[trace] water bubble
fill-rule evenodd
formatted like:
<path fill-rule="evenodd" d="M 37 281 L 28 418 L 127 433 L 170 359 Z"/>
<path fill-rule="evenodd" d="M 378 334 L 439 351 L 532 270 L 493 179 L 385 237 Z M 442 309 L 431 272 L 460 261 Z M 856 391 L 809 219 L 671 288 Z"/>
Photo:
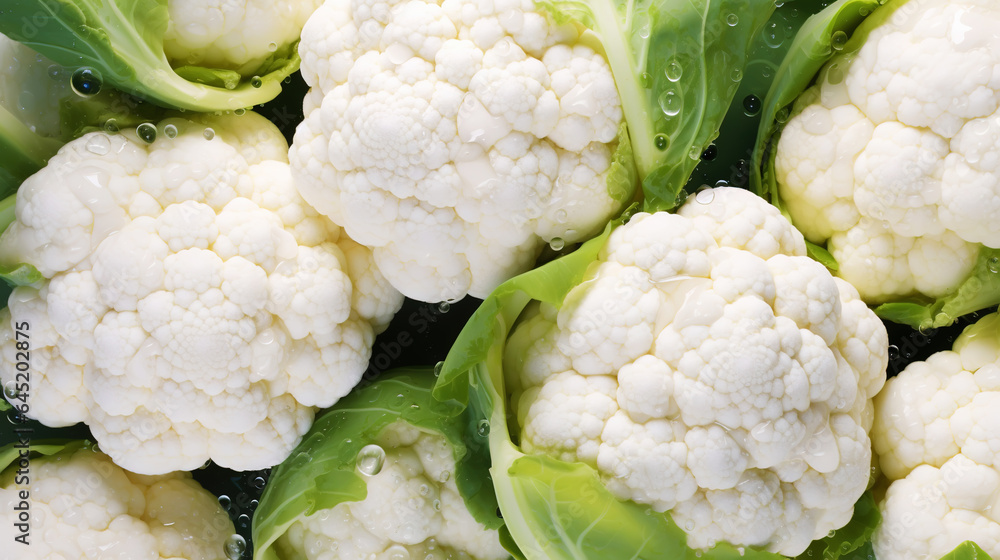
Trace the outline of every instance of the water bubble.
<path fill-rule="evenodd" d="M 252 482 L 252 486 L 258 489 L 262 489 L 264 488 L 266 484 L 266 480 L 262 477 L 255 477 Z"/>
<path fill-rule="evenodd" d="M 403 546 L 398 544 L 392 546 L 387 549 L 383 557 L 389 560 L 410 560 L 411 557 L 409 551 Z"/>
<path fill-rule="evenodd" d="M 206 128 L 203 133 L 203 137 L 207 140 L 211 140 L 215 137 L 215 133 L 214 129 L 210 128 Z"/>
<path fill-rule="evenodd" d="M 688 157 L 693 160 L 699 160 L 703 151 L 699 146 L 694 145 L 689 148 Z"/>
<path fill-rule="evenodd" d="M 261 87 L 263 83 L 262 79 L 258 76 L 253 76 L 250 81 L 251 86 L 255 88 L 259 88 Z"/>
<path fill-rule="evenodd" d="M 432 503 L 432 507 L 436 512 L 441 510 L 441 501 L 436 499 Z"/>
<path fill-rule="evenodd" d="M 761 100 L 755 95 L 752 94 L 745 97 L 743 101 L 743 105 L 746 116 L 754 116 L 760 111 L 762 104 Z"/>
<path fill-rule="evenodd" d="M 430 490 L 429 486 L 425 484 L 423 484 L 418 488 L 418 492 L 420 496 L 426 496 L 429 494 Z"/>
<path fill-rule="evenodd" d="M 836 85 L 842 83 L 844 79 L 844 73 L 842 69 L 836 64 L 832 64 L 828 69 L 826 73 L 826 82 L 832 85 Z"/>
<path fill-rule="evenodd" d="M 712 161 L 717 157 L 718 153 L 717 147 L 714 144 L 710 145 L 701 153 L 700 158 L 705 161 Z"/>
<path fill-rule="evenodd" d="M 992 273 L 997 273 L 1000 269 L 1000 257 L 993 256 L 989 258 L 987 262 L 987 266 L 988 270 Z"/>
<path fill-rule="evenodd" d="M 437 304 L 437 308 L 438 312 L 443 314 L 448 312 L 450 309 L 450 303 L 446 301 L 444 301 Z"/>
<path fill-rule="evenodd" d="M 119 126 L 116 119 L 110 117 L 104 124 L 104 130 L 112 135 L 120 131 Z"/>
<path fill-rule="evenodd" d="M 86 149 L 90 152 L 97 155 L 105 155 L 110 151 L 111 147 L 110 139 L 105 134 L 95 134 L 88 139 L 86 145 Z"/>
<path fill-rule="evenodd" d="M 136 127 L 136 133 L 140 139 L 147 143 L 151 143 L 156 140 L 157 132 L 156 126 L 151 123 L 142 123 Z"/>
<path fill-rule="evenodd" d="M 737 25 L 739 21 L 738 15 L 734 13 L 730 13 L 726 18 L 726 23 L 730 26 L 732 27 Z"/>
<path fill-rule="evenodd" d="M 483 419 L 478 423 L 477 428 L 477 434 L 481 437 L 485 437 L 489 434 L 490 430 L 490 423 L 487 419 Z"/>
<path fill-rule="evenodd" d="M 661 133 L 654 136 L 654 146 L 661 151 L 666 149 L 669 143 L 666 135 Z"/>
<path fill-rule="evenodd" d="M 207 459 L 199 468 L 199 470 L 204 469 L 205 469 L 211 466 L 212 462 L 212 460 L 211 459 Z"/>
<path fill-rule="evenodd" d="M 233 534 L 227 538 L 224 544 L 224 550 L 226 557 L 230 560 L 239 560 L 246 550 L 246 541 L 240 534 Z"/>
<path fill-rule="evenodd" d="M 843 49 L 846 43 L 848 38 L 846 33 L 842 30 L 838 30 L 832 34 L 831 39 L 831 45 L 834 50 L 839 51 Z"/>
<path fill-rule="evenodd" d="M 555 220 L 559 223 L 565 223 L 568 218 L 568 212 L 564 209 L 559 209 L 555 214 Z"/>
<path fill-rule="evenodd" d="M 277 51 L 277 44 L 274 42 L 270 42 L 267 46 L 268 51 L 273 52 Z"/>
<path fill-rule="evenodd" d="M 445 470 L 440 473 L 438 480 L 440 483 L 444 483 L 448 481 L 449 480 L 451 476 L 451 472 L 447 470 Z"/>
<path fill-rule="evenodd" d="M 385 452 L 379 445 L 371 444 L 362 448 L 356 460 L 356 466 L 361 473 L 367 476 L 374 476 L 380 473 L 385 459 Z"/>
<path fill-rule="evenodd" d="M 58 65 L 54 64 L 47 67 L 47 74 L 50 78 L 54 80 L 58 80 L 62 72 L 62 68 Z"/>
<path fill-rule="evenodd" d="M 435 365 L 433 369 L 433 373 L 435 377 L 441 376 L 440 375 L 444 366 L 444 361 L 440 361 L 435 364 Z"/>
<path fill-rule="evenodd" d="M 742 78 L 743 77 L 741 68 L 734 68 L 732 72 L 731 73 L 731 80 L 734 82 L 739 82 Z"/>
<path fill-rule="evenodd" d="M 893 359 L 899 356 L 899 349 L 897 346 L 893 345 L 889 345 L 888 348 L 888 355 L 890 359 Z"/>
<path fill-rule="evenodd" d="M 231 505 L 231 498 L 227 495 L 219 495 L 218 500 L 220 505 L 223 509 L 228 510 Z"/>
<path fill-rule="evenodd" d="M 553 251 L 560 251 L 565 247 L 565 243 L 563 239 L 559 237 L 555 237 L 550 240 L 549 244 Z"/>
<path fill-rule="evenodd" d="M 174 138 L 178 135 L 178 130 L 176 126 L 172 124 L 169 124 L 164 127 L 164 135 L 168 138 Z"/>
<path fill-rule="evenodd" d="M 237 519 L 237 524 L 243 527 L 245 527 L 249 526 L 250 522 L 250 518 L 248 514 L 241 514 Z"/>
<path fill-rule="evenodd" d="M 238 108 L 234 110 L 234 114 L 237 116 L 242 116 L 247 111 L 243 108 Z"/>
<path fill-rule="evenodd" d="M 784 107 L 777 112 L 775 116 L 775 120 L 780 123 L 784 123 L 787 122 L 790 116 L 790 110 L 788 107 Z"/>
<path fill-rule="evenodd" d="M 82 67 L 75 70 L 72 75 L 70 83 L 73 91 L 77 94 L 81 96 L 87 97 L 95 95 L 100 92 L 103 81 L 99 71 L 90 67 Z"/>
<path fill-rule="evenodd" d="M 642 87 L 647 89 L 652 86 L 652 76 L 647 72 L 643 72 L 640 76 L 640 83 Z"/>
<path fill-rule="evenodd" d="M 713 189 L 709 188 L 702 188 L 697 191 L 695 197 L 695 202 L 702 204 L 710 204 L 714 199 L 714 193 Z"/>
<path fill-rule="evenodd" d="M 658 102 L 662 112 L 668 117 L 676 116 L 681 111 L 682 103 L 682 98 L 676 91 L 669 90 L 660 94 L 658 98 Z"/>
<path fill-rule="evenodd" d="M 666 66 L 665 70 L 665 74 L 668 80 L 672 82 L 676 82 L 679 81 L 683 73 L 683 69 L 679 61 L 675 60 L 670 60 Z"/>
<path fill-rule="evenodd" d="M 690 531 L 692 531 L 695 527 L 695 525 L 693 521 L 689 520 L 685 523 L 685 530 Z"/>

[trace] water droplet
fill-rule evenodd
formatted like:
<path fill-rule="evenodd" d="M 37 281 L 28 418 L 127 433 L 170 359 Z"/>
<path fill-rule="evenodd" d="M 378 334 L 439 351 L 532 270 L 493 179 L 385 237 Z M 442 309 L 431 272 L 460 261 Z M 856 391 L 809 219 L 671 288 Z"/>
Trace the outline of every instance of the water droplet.
<path fill-rule="evenodd" d="M 237 519 L 237 524 L 242 527 L 248 527 L 250 524 L 250 518 L 248 514 L 241 514 Z"/>
<path fill-rule="evenodd" d="M 357 468 L 363 475 L 370 476 L 374 476 L 381 472 L 385 458 L 385 452 L 379 445 L 371 444 L 362 448 L 357 458 L 356 463 Z"/>
<path fill-rule="evenodd" d="M 111 134 L 118 133 L 120 129 L 116 119 L 110 118 L 105 122 L 104 127 L 105 131 Z"/>
<path fill-rule="evenodd" d="M 432 507 L 436 512 L 441 510 L 441 501 L 439 500 L 434 500 L 432 503 Z"/>
<path fill-rule="evenodd" d="M 988 258 L 987 265 L 988 270 L 992 273 L 997 273 L 1000 269 L 1000 257 L 993 256 L 995 257 Z"/>
<path fill-rule="evenodd" d="M 662 134 L 657 134 L 654 138 L 654 144 L 656 148 L 662 151 L 667 148 L 669 143 L 666 135 L 661 133 Z"/>
<path fill-rule="evenodd" d="M 51 78 L 49 79 L 58 80 L 62 72 L 62 68 L 58 65 L 54 64 L 47 67 L 47 75 Z"/>
<path fill-rule="evenodd" d="M 731 80 L 734 82 L 739 82 L 742 78 L 742 69 L 740 68 L 734 68 L 732 72 L 731 73 Z"/>
<path fill-rule="evenodd" d="M 438 361 L 435 365 L 433 369 L 433 373 L 435 377 L 441 376 L 440 375 L 443 369 L 444 363 L 443 361 Z"/>
<path fill-rule="evenodd" d="M 447 301 L 443 301 L 443 302 L 438 303 L 437 308 L 438 312 L 443 314 L 448 312 L 450 309 L 450 305 Z"/>
<path fill-rule="evenodd" d="M 658 98 L 658 102 L 662 112 L 668 117 L 676 116 L 681 110 L 682 104 L 683 102 L 681 97 L 676 91 L 668 90 L 660 94 Z"/>
<path fill-rule="evenodd" d="M 728 25 L 732 27 L 737 25 L 739 21 L 738 15 L 734 13 L 730 13 L 726 18 L 726 22 Z"/>
<path fill-rule="evenodd" d="M 257 477 L 253 479 L 252 484 L 253 487 L 258 489 L 262 489 L 264 488 L 266 484 L 266 480 L 262 477 Z"/>
<path fill-rule="evenodd" d="M 17 399 L 20 395 L 20 391 L 17 390 L 16 382 L 12 380 L 8 382 L 4 385 L 4 394 L 8 400 L 12 400 Z"/>
<path fill-rule="evenodd" d="M 830 538 L 834 537 L 835 536 L 835 532 L 836 531 L 832 530 L 828 532 L 827 537 Z"/>
<path fill-rule="evenodd" d="M 87 97 L 95 95 L 100 92 L 103 81 L 99 71 L 90 67 L 81 67 L 74 71 L 71 78 L 71 87 L 74 92 L 81 96 Z"/>
<path fill-rule="evenodd" d="M 231 498 L 227 495 L 219 495 L 218 500 L 220 505 L 223 509 L 228 510 L 231 505 Z"/>
<path fill-rule="evenodd" d="M 481 437 L 485 437 L 489 434 L 490 430 L 490 423 L 487 419 L 483 419 L 478 423 L 477 428 L 477 434 Z"/>
<path fill-rule="evenodd" d="M 784 107 L 777 112 L 775 116 L 775 120 L 780 123 L 784 123 L 788 121 L 790 115 L 790 111 L 788 107 Z"/>
<path fill-rule="evenodd" d="M 555 251 L 561 251 L 565 247 L 565 243 L 563 239 L 559 237 L 553 237 L 549 243 L 550 247 Z"/>
<path fill-rule="evenodd" d="M 383 557 L 389 560 L 410 560 L 411 558 L 409 551 L 403 546 L 398 544 L 392 546 L 387 549 Z"/>
<path fill-rule="evenodd" d="M 141 140 L 147 143 L 153 143 L 156 139 L 157 133 L 156 126 L 150 123 L 142 123 L 136 127 L 136 133 Z"/>
<path fill-rule="evenodd" d="M 714 199 L 714 190 L 710 188 L 702 188 L 697 191 L 695 197 L 695 201 L 701 204 L 710 204 Z"/>
<path fill-rule="evenodd" d="M 215 133 L 214 129 L 210 128 L 206 128 L 203 133 L 203 137 L 207 140 L 211 140 L 215 137 Z"/>
<path fill-rule="evenodd" d="M 782 45 L 785 39 L 785 30 L 776 22 L 770 22 L 765 25 L 763 30 L 765 45 L 766 43 L 769 47 L 776 48 Z"/>
<path fill-rule="evenodd" d="M 693 145 L 689 150 L 688 157 L 693 160 L 699 160 L 701 155 L 703 151 L 699 146 Z"/>
<path fill-rule="evenodd" d="M 234 114 L 237 116 L 242 116 L 247 111 L 243 108 L 238 108 L 234 110 Z"/>
<path fill-rule="evenodd" d="M 111 145 L 109 137 L 104 134 L 96 134 L 89 137 L 86 144 L 86 149 L 90 152 L 97 155 L 105 155 L 110 151 Z"/>
<path fill-rule="evenodd" d="M 676 82 L 679 81 L 683 73 L 683 69 L 680 63 L 676 60 L 670 60 L 666 66 L 665 70 L 665 74 L 668 80 L 672 82 Z"/>
<path fill-rule="evenodd" d="M 743 101 L 743 105 L 746 116 L 754 116 L 760 111 L 762 104 L 761 100 L 755 95 L 752 94 L 745 97 Z"/>
<path fill-rule="evenodd" d="M 211 466 L 212 462 L 212 460 L 211 459 L 207 459 L 199 468 L 199 470 L 204 469 L 205 469 Z"/>
<path fill-rule="evenodd" d="M 843 49 L 846 43 L 848 38 L 846 33 L 842 30 L 838 30 L 832 34 L 831 39 L 831 45 L 834 50 L 839 51 Z"/>
<path fill-rule="evenodd" d="M 233 534 L 227 538 L 224 544 L 224 550 L 226 557 L 230 560 L 239 560 L 246 550 L 246 541 L 240 534 Z"/>
<path fill-rule="evenodd" d="M 418 489 L 418 493 L 422 496 L 426 496 L 429 494 L 430 490 L 429 486 L 425 484 L 422 484 Z"/>
<path fill-rule="evenodd" d="M 174 138 L 178 135 L 178 130 L 176 126 L 172 124 L 169 124 L 164 127 L 164 133 L 167 138 Z"/>
<path fill-rule="evenodd" d="M 652 76 L 647 72 L 643 72 L 640 76 L 640 85 L 644 88 L 649 89 L 652 85 Z"/>
<path fill-rule="evenodd" d="M 718 153 L 717 147 L 714 144 L 710 145 L 701 153 L 700 158 L 704 161 L 712 161 L 717 157 Z"/>
<path fill-rule="evenodd" d="M 255 88 L 259 88 L 261 87 L 263 83 L 262 79 L 258 76 L 253 76 L 250 81 L 251 86 Z"/>
<path fill-rule="evenodd" d="M 899 356 L 899 349 L 898 347 L 894 345 L 890 345 L 889 347 L 888 345 L 888 355 L 890 359 L 893 359 Z"/>
<path fill-rule="evenodd" d="M 689 520 L 685 523 L 685 530 L 690 531 L 692 531 L 695 527 L 695 525 L 693 521 Z"/>
<path fill-rule="evenodd" d="M 451 472 L 447 470 L 445 470 L 440 473 L 438 480 L 440 483 L 444 483 L 448 481 L 449 480 L 451 476 Z"/>
<path fill-rule="evenodd" d="M 270 42 L 267 46 L 268 51 L 273 52 L 277 51 L 277 44 L 274 42 Z"/>

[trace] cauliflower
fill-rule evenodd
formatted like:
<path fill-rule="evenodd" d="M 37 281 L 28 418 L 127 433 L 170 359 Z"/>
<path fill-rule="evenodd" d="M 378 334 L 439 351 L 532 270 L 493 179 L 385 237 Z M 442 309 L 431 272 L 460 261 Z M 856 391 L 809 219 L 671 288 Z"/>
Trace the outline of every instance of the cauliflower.
<path fill-rule="evenodd" d="M 302 197 L 339 224 L 357 241 L 372 248 L 380 270 L 405 296 L 424 301 L 457 300 L 467 294 L 483 298 L 502 281 L 531 267 L 544 244 L 562 245 L 577 242 L 600 230 L 632 194 L 635 178 L 628 170 L 627 137 L 623 136 L 622 109 L 610 67 L 601 53 L 579 42 L 579 31 L 571 24 L 558 25 L 528 0 L 480 4 L 451 0 L 412 0 L 394 3 L 329 0 L 306 22 L 300 47 L 303 77 L 312 88 L 305 101 L 305 118 L 297 130 L 289 156 Z"/>
<path fill-rule="evenodd" d="M 130 134 L 91 133 L 67 145 L 17 191 L 16 220 L 0 238 L 0 264 L 32 264 L 45 279 L 15 289 L 0 316 L 0 380 L 13 382 L 20 340 L 30 335 L 30 394 L 24 396 L 31 417 L 53 427 L 87 422 L 104 451 L 123 467 L 144 475 L 196 468 L 209 459 L 235 470 L 261 469 L 281 462 L 308 429 L 316 408 L 330 406 L 353 388 L 366 368 L 375 334 L 385 327 L 403 299 L 378 273 L 370 253 L 309 207 L 294 193 L 282 136 L 265 118 L 251 113 L 238 117 L 164 120 L 158 127 L 160 138 L 149 144 Z M 158 130 L 148 123 L 142 135 Z"/>
<path fill-rule="evenodd" d="M 966 540 L 973 540 L 994 558 L 1000 555 L 1000 447 L 996 434 L 1000 427 L 1000 315 L 994 313 L 985 316 L 964 331 L 950 351 L 937 352 L 925 361 L 911 363 L 898 376 L 891 378 L 875 400 L 876 412 L 872 433 L 873 446 L 884 474 L 891 483 L 880 506 L 883 520 L 874 537 L 874 548 L 880 560 L 904 559 L 909 560 L 938 559 Z"/>
<path fill-rule="evenodd" d="M 0 475 L 0 533 L 7 551 L 16 551 L 15 557 L 21 560 L 50 560 L 96 558 L 126 558 L 130 560 L 215 560 L 225 557 L 225 541 L 235 535 L 233 523 L 216 498 L 183 471 L 153 477 L 138 475 L 121 469 L 104 454 L 75 442 L 51 456 L 30 458 L 29 476 L 18 475 L 18 463 L 14 463 Z M 26 523 L 17 516 L 26 507 L 30 517 Z M 15 525 L 23 522 L 30 528 L 26 536 Z M 27 545 L 14 541 L 19 536 L 27 540 Z"/>
<path fill-rule="evenodd" d="M 777 210 L 749 192 L 731 187 L 702 190 L 675 213 L 638 214 L 612 232 L 600 250 L 558 270 L 539 270 L 538 280 L 549 283 L 585 267 L 564 298 L 554 297 L 551 285 L 531 295 L 544 300 L 522 315 L 506 343 L 503 364 L 519 452 L 502 436 L 490 437 L 500 505 L 519 545 L 530 540 L 509 519 L 526 514 L 523 503 L 547 495 L 522 481 L 547 473 L 578 472 L 575 484 L 592 485 L 584 467 L 598 477 L 604 489 L 579 488 L 588 512 L 577 524 L 533 531 L 542 555 L 575 546 L 550 535 L 584 530 L 588 522 L 636 515 L 635 522 L 649 526 L 651 512 L 666 512 L 684 530 L 689 547 L 708 549 L 722 542 L 759 547 L 791 557 L 852 518 L 855 503 L 867 487 L 871 462 L 872 398 L 884 384 L 887 364 L 887 330 L 852 287 L 806 256 L 805 240 Z M 441 396 L 452 396 L 453 372 L 442 373 Z M 614 496 L 596 506 L 586 496 L 602 491 Z M 478 339 L 465 348 L 459 340 L 459 357 L 484 345 Z M 614 550 L 645 556 L 636 542 Z M 509 325 L 508 302 L 494 302 Z M 621 505 L 622 501 L 647 507 L 645 515 Z M 505 423 L 502 413 L 493 412 L 493 430 Z M 660 539 L 649 531 L 629 541 Z M 529 468 L 528 464 L 557 461 L 557 466 Z"/>
<path fill-rule="evenodd" d="M 468 434 L 469 415 L 451 402 L 436 401 L 430 393 L 435 378 L 427 368 L 389 371 L 372 384 L 353 392 L 318 420 L 294 454 L 273 471 L 255 515 L 253 540 L 257 544 L 256 557 L 265 560 L 333 560 L 339 558 L 383 560 L 415 559 L 428 560 L 503 560 L 511 557 L 501 544 L 497 529 L 503 522 L 496 515 L 496 500 L 488 479 L 487 449 Z M 328 437 L 332 429 L 338 437 Z"/>
<path fill-rule="evenodd" d="M 918 2 L 896 1 L 876 10 L 862 26 L 841 53 L 836 51 L 814 85 L 799 97 L 778 142 L 774 170 L 782 203 L 808 240 L 827 247 L 839 264 L 839 275 L 853 284 L 868 304 L 910 298 L 940 298 L 953 295 L 963 281 L 973 273 L 981 247 L 1000 248 L 1000 229 L 993 218 L 1000 209 L 1000 182 L 995 152 L 1000 143 L 1000 37 L 994 31 L 1000 23 L 1000 10 L 995 3 L 977 0 L 925 0 Z M 989 302 L 940 317 L 940 325 L 961 314 L 988 306 Z"/>

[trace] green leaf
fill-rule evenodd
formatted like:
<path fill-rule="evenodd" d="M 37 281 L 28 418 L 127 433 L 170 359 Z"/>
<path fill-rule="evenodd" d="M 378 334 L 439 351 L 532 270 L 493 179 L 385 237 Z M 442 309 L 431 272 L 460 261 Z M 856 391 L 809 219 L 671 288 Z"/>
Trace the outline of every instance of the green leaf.
<path fill-rule="evenodd" d="M 454 401 L 437 401 L 430 394 L 435 378 L 430 368 L 409 368 L 389 372 L 367 387 L 356 389 L 316 420 L 309 432 L 287 460 L 274 469 L 254 516 L 252 535 L 256 547 L 255 558 L 262 560 L 282 559 L 274 543 L 296 521 L 317 511 L 332 508 L 341 503 L 362 500 L 367 496 L 365 482 L 355 471 L 356 458 L 363 447 L 373 441 L 386 426 L 400 419 L 422 430 L 442 434 L 452 446 L 456 460 L 455 481 L 472 516 L 489 528 L 498 528 L 504 523 L 496 514 L 497 504 L 489 476 L 489 448 L 476 430 L 479 419 L 470 415 L 465 407 Z"/>
<path fill-rule="evenodd" d="M 991 557 L 981 548 L 975 543 L 971 541 L 965 541 L 952 551 L 941 558 L 940 560 L 991 560 Z"/>
<path fill-rule="evenodd" d="M 798 556 L 798 560 L 837 560 L 857 557 L 866 559 L 871 557 L 867 554 L 872 536 L 881 520 L 879 510 L 870 490 L 864 493 L 855 505 L 854 514 L 851 520 L 848 524 L 827 537 L 813 542 L 804 553 Z"/>
<path fill-rule="evenodd" d="M 830 270 L 835 272 L 840 268 L 836 260 L 833 256 L 825 247 L 812 243 L 807 240 L 806 243 L 807 252 L 808 256 L 820 263 Z"/>
<path fill-rule="evenodd" d="M 80 440 L 46 439 L 48 440 L 34 441 L 30 442 L 28 447 L 29 457 L 46 456 L 51 456 L 62 453 L 72 453 L 79 449 L 93 445 L 89 441 Z M 20 447 L 18 442 L 13 442 L 0 447 L 0 478 L 10 477 L 10 469 L 16 466 L 16 462 L 25 449 Z"/>
<path fill-rule="evenodd" d="M 1000 304 L 1000 249 L 981 248 L 972 271 L 960 285 L 952 293 L 932 301 L 924 299 L 919 299 L 882 304 L 875 308 L 876 314 L 883 319 L 921 329 L 939 328 L 950 325 L 961 316 Z"/>
<path fill-rule="evenodd" d="M 773 0 L 542 0 L 537 4 L 560 21 L 572 19 L 586 26 L 595 34 L 607 57 L 620 95 L 638 171 L 647 201 L 645 207 L 648 211 L 672 209 L 680 191 L 698 162 L 702 150 L 715 138 L 742 76 L 751 42 L 774 9 Z M 726 19 L 732 14 L 739 14 L 739 23 L 731 26 Z"/>
<path fill-rule="evenodd" d="M 3 156 L 0 166 L 0 197 L 5 197 L 16 191 L 23 181 L 45 165 L 50 157 L 55 154 L 62 145 L 60 141 L 39 136 L 33 132 L 5 108 L 0 105 L 0 152 Z"/>
<path fill-rule="evenodd" d="M 33 265 L 25 263 L 18 263 L 11 265 L 0 264 L 0 276 L 8 285 L 13 287 L 25 285 L 30 285 L 45 279 L 42 275 Z M 4 231 L 15 219 L 16 194 L 9 195 L 0 202 L 0 232 Z"/>
<path fill-rule="evenodd" d="M 163 50 L 163 37 L 168 24 L 167 0 L 5 0 L 0 21 L 0 32 L 21 42 L 58 63 L 72 68 L 91 67 L 99 71 L 104 81 L 119 89 L 169 108 L 184 109 L 207 112 L 240 109 L 264 103 L 272 99 L 280 92 L 282 80 L 298 68 L 299 62 L 295 44 L 283 45 L 262 66 L 258 85 L 243 77 L 238 80 L 228 71 L 185 67 L 180 75 L 171 66 Z"/>

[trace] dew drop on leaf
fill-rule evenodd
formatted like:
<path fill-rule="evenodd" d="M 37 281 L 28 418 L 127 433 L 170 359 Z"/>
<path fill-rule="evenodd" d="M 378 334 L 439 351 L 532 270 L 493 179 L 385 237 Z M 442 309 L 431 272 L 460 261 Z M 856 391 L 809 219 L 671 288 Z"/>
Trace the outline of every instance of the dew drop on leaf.
<path fill-rule="evenodd" d="M 206 128 L 203 133 L 204 138 L 207 140 L 211 140 L 215 137 L 215 133 L 214 129 L 210 128 Z"/>
<path fill-rule="evenodd" d="M 263 83 L 262 79 L 258 76 L 253 76 L 250 81 L 251 86 L 255 88 L 259 88 L 261 87 Z"/>
<path fill-rule="evenodd" d="M 665 68 L 665 74 L 668 80 L 672 82 L 676 82 L 679 81 L 683 74 L 683 69 L 678 60 L 672 60 L 668 62 Z"/>
<path fill-rule="evenodd" d="M 120 129 L 116 119 L 110 117 L 104 124 L 104 130 L 109 133 L 112 134 L 118 133 Z"/>
<path fill-rule="evenodd" d="M 762 104 L 761 100 L 755 95 L 752 94 L 745 97 L 743 101 L 743 105 L 746 116 L 754 116 L 760 111 Z"/>
<path fill-rule="evenodd" d="M 246 541 L 241 535 L 233 534 L 227 538 L 224 544 L 224 550 L 226 557 L 230 560 L 239 560 L 246 550 Z"/>
<path fill-rule="evenodd" d="M 148 123 L 142 123 L 136 127 L 136 133 L 141 140 L 147 143 L 151 143 L 156 140 L 157 132 L 155 125 Z"/>
<path fill-rule="evenodd" d="M 381 472 L 385 458 L 385 452 L 379 445 L 371 444 L 362 448 L 357 458 L 356 463 L 357 468 L 363 475 L 370 476 L 374 476 Z"/>
<path fill-rule="evenodd" d="M 842 30 L 838 30 L 832 34 L 831 39 L 831 45 L 834 50 L 839 51 L 843 49 L 846 43 L 848 38 L 846 33 Z"/>
<path fill-rule="evenodd" d="M 267 46 L 268 51 L 273 52 L 277 51 L 277 44 L 274 42 L 270 42 Z"/>
<path fill-rule="evenodd" d="M 988 270 L 992 273 L 997 273 L 1000 269 L 1000 257 L 993 256 L 995 257 L 988 258 L 987 265 Z"/>
<path fill-rule="evenodd" d="M 667 136 L 661 133 L 662 134 L 657 134 L 654 138 L 654 146 L 661 151 L 666 149 L 668 146 L 668 141 Z"/>
<path fill-rule="evenodd" d="M 477 428 L 477 434 L 481 437 L 485 437 L 489 434 L 490 430 L 490 423 L 487 419 L 483 419 L 478 423 Z"/>
<path fill-rule="evenodd" d="M 433 373 L 435 377 L 441 376 L 440 375 L 443 369 L 444 363 L 443 361 L 438 361 L 435 365 L 433 369 Z"/>
<path fill-rule="evenodd" d="M 738 15 L 734 13 L 730 13 L 726 18 L 726 23 L 730 26 L 732 27 L 737 25 L 739 21 Z"/>
<path fill-rule="evenodd" d="M 99 71 L 90 67 L 82 67 L 75 70 L 72 75 L 70 83 L 73 91 L 78 95 L 85 97 L 93 96 L 100 92 L 103 82 L 102 77 Z"/>
<path fill-rule="evenodd" d="M 563 239 L 559 237 L 555 237 L 550 240 L 549 244 L 552 250 L 556 251 L 560 251 L 565 247 L 565 243 Z"/>
<path fill-rule="evenodd" d="M 668 90 L 660 94 L 658 98 L 659 107 L 660 107 L 665 116 L 670 117 L 676 116 L 681 111 L 682 101 L 681 97 L 676 91 Z"/>
<path fill-rule="evenodd" d="M 238 108 L 234 110 L 234 114 L 237 116 L 242 116 L 247 111 L 243 108 Z"/>

